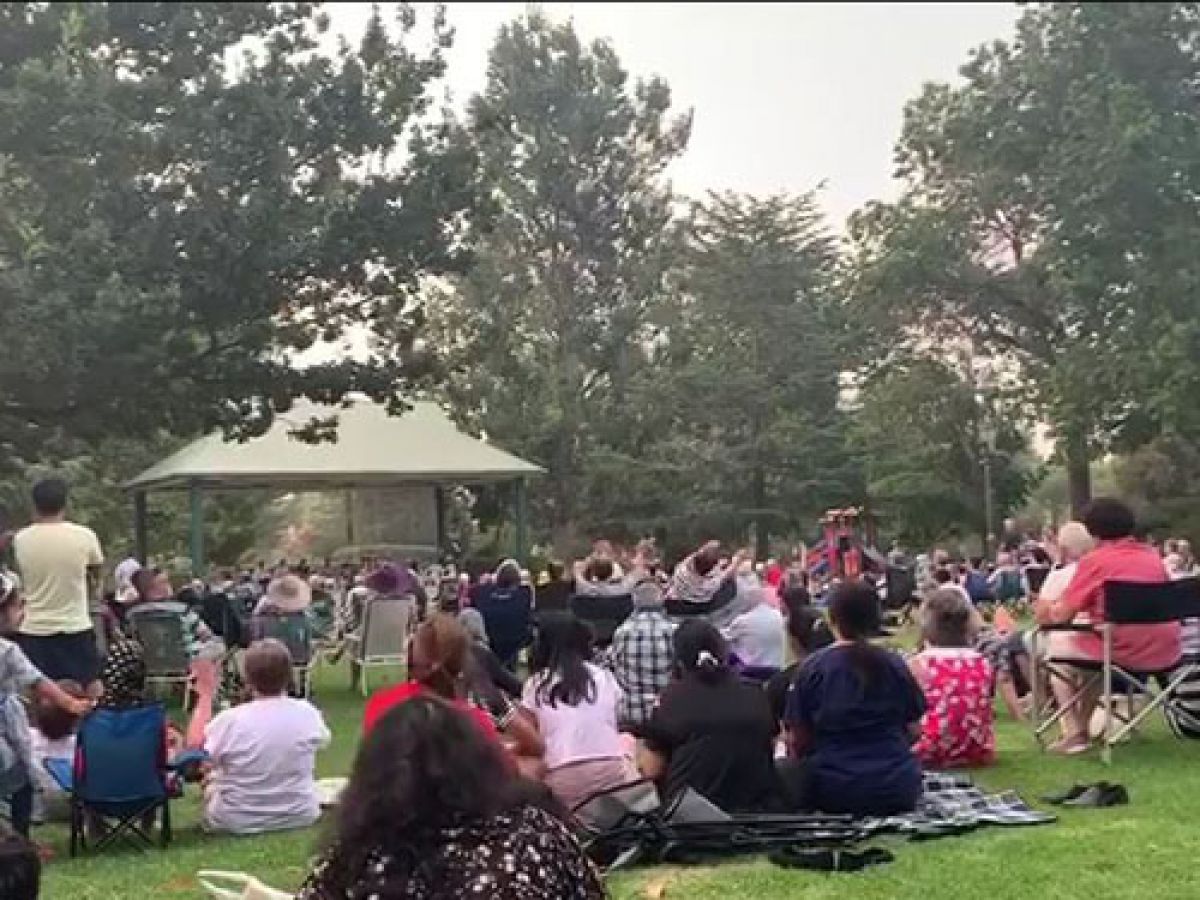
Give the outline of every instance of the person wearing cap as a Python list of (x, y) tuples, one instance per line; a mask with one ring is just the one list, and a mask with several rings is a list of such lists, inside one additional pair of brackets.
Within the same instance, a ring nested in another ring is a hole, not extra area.
[(632, 589), (633, 612), (615, 631), (606, 658), (607, 667), (613, 672), (624, 693), (618, 704), (618, 720), (622, 728), (635, 734), (649, 719), (660, 694), (672, 678), (673, 652), (672, 637), (675, 627), (666, 615), (662, 588), (653, 576), (643, 575)]
[(270, 583), (265, 594), (259, 601), (254, 611), (254, 615), (288, 615), (307, 612), (311, 604), (312, 592), (309, 583), (298, 575), (289, 574), (274, 579)]

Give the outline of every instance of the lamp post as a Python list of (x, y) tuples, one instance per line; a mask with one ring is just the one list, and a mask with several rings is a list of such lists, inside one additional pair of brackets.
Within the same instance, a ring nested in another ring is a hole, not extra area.
[(982, 447), (982, 464), (984, 487), (985, 525), (984, 549), (986, 557), (991, 558), (995, 547), (994, 525), (995, 521), (992, 476), (992, 458), (995, 451), (997, 435), (995, 425), (986, 409), (979, 428)]

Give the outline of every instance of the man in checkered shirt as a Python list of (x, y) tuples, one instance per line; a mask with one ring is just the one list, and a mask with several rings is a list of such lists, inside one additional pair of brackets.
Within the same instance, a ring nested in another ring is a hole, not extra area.
[(632, 592), (634, 607), (632, 613), (615, 631), (606, 662), (625, 692), (618, 706), (618, 720), (621, 727), (634, 733), (649, 719), (660, 694), (672, 677), (674, 627), (665, 614), (662, 589), (657, 581), (648, 576), (637, 583)]

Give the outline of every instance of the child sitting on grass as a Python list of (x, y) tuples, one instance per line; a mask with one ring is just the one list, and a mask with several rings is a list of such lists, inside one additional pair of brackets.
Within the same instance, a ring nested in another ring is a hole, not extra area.
[[(34, 768), (33, 777), (36, 794), (34, 800), (33, 821), (39, 823), (50, 821), (68, 821), (69, 807), (67, 795), (45, 768), (44, 762), (49, 759), (63, 760), (72, 765), (75, 756), (76, 732), (80, 721), (79, 717), (44, 698), (38, 698), (32, 706), (31, 742)], [(70, 679), (62, 679), (56, 683), (67, 694), (79, 700), (87, 695), (80, 683)]]
[[(31, 691), (36, 700), (52, 703), (76, 717), (86, 714), (92, 707), (91, 701), (71, 697), (34, 667), (19, 647), (6, 637), (0, 637), (0, 798), (8, 799), (13, 830), (27, 838), (32, 817), (34, 764), (30, 729), (21, 695)], [(15, 577), (0, 570), (0, 634), (11, 635), (17, 632), (24, 617), (24, 604)]]
[(924, 766), (932, 769), (988, 765), (994, 761), (995, 741), (993, 726), (993, 670), (986, 658), (973, 648), (973, 608), (956, 589), (939, 589), (927, 597), (919, 612), (923, 649), (909, 660), (909, 669), (925, 694), (927, 710), (922, 720), (920, 734), (914, 750)]

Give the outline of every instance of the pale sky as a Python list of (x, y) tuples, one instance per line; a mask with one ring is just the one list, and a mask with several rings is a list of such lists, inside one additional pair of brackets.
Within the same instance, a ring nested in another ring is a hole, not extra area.
[[(695, 111), (691, 146), (668, 172), (677, 190), (697, 197), (710, 189), (756, 193), (801, 192), (825, 183), (819, 198), (835, 229), (865, 200), (894, 198), (898, 187), (892, 177), (892, 149), (901, 127), (903, 106), (929, 81), (953, 81), (971, 48), (998, 38), (1010, 38), (1018, 12), (1013, 4), (956, 3), (858, 4), (702, 4), (548, 3), (541, 7), (553, 19), (571, 18), (584, 39), (609, 38), (631, 77), (661, 76), (671, 86), (676, 107)], [(457, 31), (445, 84), (459, 106), (483, 86), (487, 54), (500, 25), (524, 13), (524, 3), (448, 3), (448, 18)], [(356, 38), (370, 10), (370, 4), (332, 4), (328, 8), (335, 30)], [(426, 4), (415, 4), (422, 15), (432, 13)]]

